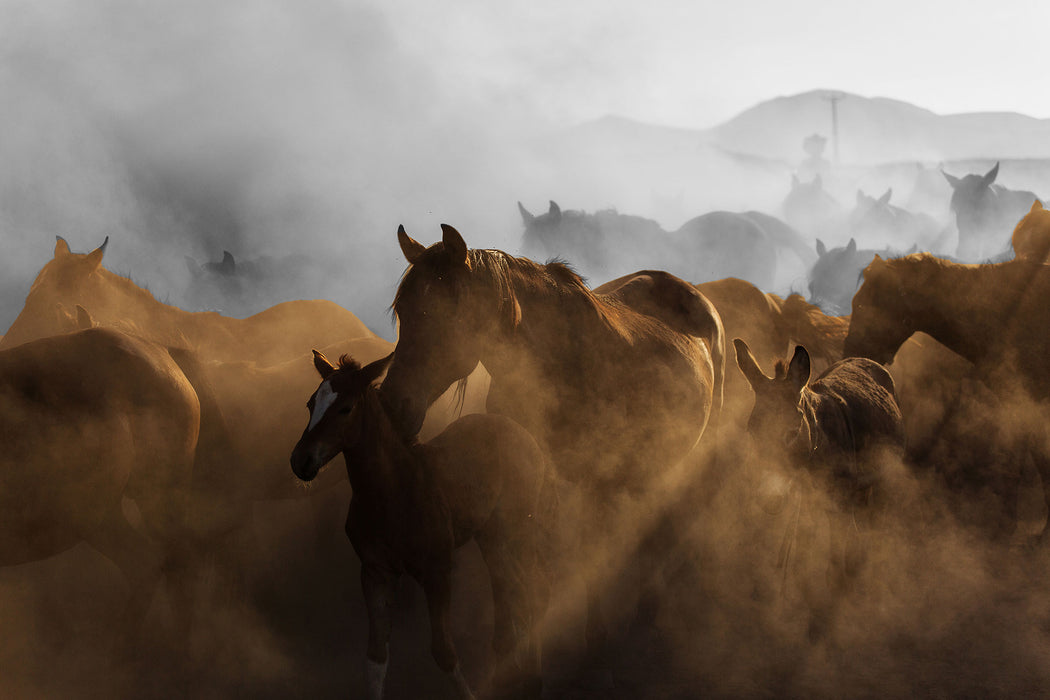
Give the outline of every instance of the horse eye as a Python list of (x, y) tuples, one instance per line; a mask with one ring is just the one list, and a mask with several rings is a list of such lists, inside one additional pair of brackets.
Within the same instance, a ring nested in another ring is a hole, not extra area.
[(345, 405), (338, 410), (339, 414), (343, 415), (347, 415), (351, 413), (352, 407), (351, 405)]

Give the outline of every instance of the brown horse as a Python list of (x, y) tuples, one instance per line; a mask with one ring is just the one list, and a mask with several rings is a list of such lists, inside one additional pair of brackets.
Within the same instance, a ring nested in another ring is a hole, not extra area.
[(58, 238), (53, 259), (41, 269), (30, 290), (24, 308), (0, 341), (0, 348), (8, 348), (28, 341), (62, 332), (68, 328), (63, 311), (79, 304), (88, 309), (96, 320), (106, 327), (118, 322), (132, 325), (142, 337), (167, 345), (187, 346), (197, 350), (206, 359), (237, 361), (250, 358), (261, 364), (271, 364), (295, 357), (301, 353), (303, 345), (320, 347), (344, 339), (374, 335), (352, 313), (327, 300), (286, 302), (244, 319), (225, 317), (213, 312), (191, 313), (160, 302), (129, 279), (115, 274), (101, 267), (106, 244), (87, 254), (73, 254), (64, 239)]
[(1016, 258), (1033, 262), (1046, 263), (1050, 257), (1050, 211), (1045, 210), (1041, 201), (1036, 199), (1033, 203), (1029, 212), (1017, 224), (1011, 237), (1012, 247)]
[[(420, 428), (426, 407), (452, 383), (468, 375), (480, 361), (492, 376), (487, 402), (489, 412), (509, 416), (530, 431), (547, 451), (561, 477), (580, 484), (597, 515), (601, 534), (612, 532), (611, 505), (618, 495), (651, 493), (658, 480), (694, 448), (721, 403), (724, 356), (723, 328), (714, 307), (695, 288), (665, 272), (644, 271), (604, 286), (602, 294), (588, 289), (577, 274), (561, 263), (540, 264), (493, 250), (469, 250), (458, 231), (443, 224), (443, 240), (427, 248), (398, 229), (399, 243), (410, 265), (401, 282), (393, 306), (400, 323), (400, 335), (382, 393), (398, 425), (410, 436)], [(596, 586), (588, 589), (588, 640), (596, 644), (605, 638)], [(588, 541), (599, 544), (599, 533)]]
[[(373, 385), (389, 364), (392, 354), (363, 367), (344, 356), (337, 368), (316, 350), (314, 363), (323, 380), (308, 402), (311, 420), (291, 455), (292, 472), (303, 481), (311, 481), (321, 468), (341, 452), (345, 457), (353, 494), (345, 529), (362, 563), (361, 581), (369, 616), (368, 667), (369, 698), (381, 698), (387, 666), (390, 620), (386, 609), (398, 578), (406, 572), (422, 584), (429, 605), (433, 659), (454, 681), (463, 698), (473, 697), (460, 669), (450, 633), (451, 572), (453, 551), (473, 539), (477, 542), (490, 572), (495, 608), (494, 647), (502, 665), (513, 649), (526, 644), (538, 652), (537, 642), (522, 639), (533, 630), (546, 605), (546, 584), (539, 573), (539, 539), (550, 504), (540, 499), (554, 495), (543, 488), (547, 479), (546, 458), (537, 443), (521, 426), (502, 416), (475, 414), (460, 419), (425, 444), (402, 438), (389, 418)], [(535, 696), (539, 693), (538, 666), (528, 667)]]
[[(844, 350), (847, 356), (864, 356), (885, 364), (891, 362), (901, 345), (916, 332), (924, 332), (973, 364), (975, 374), (1005, 402), (1015, 403), (1023, 396), (1044, 404), (1050, 397), (1050, 368), (1044, 360), (1050, 325), (1050, 266), (1021, 260), (987, 265), (955, 264), (923, 253), (887, 261), (877, 257), (865, 270), (863, 283), (853, 300), (853, 312)], [(1050, 456), (1042, 445), (1041, 428), (1028, 425), (1024, 439), (1042, 478), (1046, 502), (1050, 507)]]
[[(815, 362), (826, 366), (842, 358), (842, 345), (848, 326), (848, 320), (825, 315), (819, 308), (808, 303), (799, 294), (793, 294), (784, 299), (774, 294), (764, 292), (748, 282), (735, 278), (725, 279), (694, 285), (714, 305), (723, 323), (726, 337), (742, 338), (747, 343), (761, 366), (771, 370), (776, 361), (789, 351), (792, 343), (802, 344), (809, 348)], [(729, 371), (725, 378), (725, 411), (729, 416), (742, 417), (751, 407), (752, 390), (741, 374)]]
[[(755, 392), (754, 406), (747, 426), (766, 459), (785, 460), (788, 466), (808, 470), (838, 505), (840, 510), (853, 520), (854, 509), (869, 504), (880, 480), (882, 449), (888, 448), (901, 457), (904, 447), (903, 423), (892, 378), (884, 367), (866, 358), (848, 358), (835, 363), (814, 381), (810, 382), (810, 356), (803, 346), (797, 346), (789, 364), (778, 359), (773, 378), (764, 374), (744, 341), (738, 338), (734, 340), (738, 366)], [(829, 512), (832, 547), (828, 573), (833, 590), (845, 587), (855, 575), (861, 553), (853, 539), (853, 528), (834, 521), (835, 513)], [(815, 609), (810, 628), (811, 636), (821, 634), (832, 609), (824, 602)]]
[[(116, 628), (123, 641), (128, 641), (147, 611), (166, 559), (170, 564), (183, 539), (184, 512), (198, 437), (200, 404), (192, 386), (166, 350), (150, 342), (110, 330), (92, 329), (33, 341), (0, 353), (0, 561), (4, 566), (44, 559), (85, 541), (112, 561), (128, 580), (131, 589), (123, 620)], [(122, 498), (135, 499), (146, 533), (134, 529), (122, 512)]]

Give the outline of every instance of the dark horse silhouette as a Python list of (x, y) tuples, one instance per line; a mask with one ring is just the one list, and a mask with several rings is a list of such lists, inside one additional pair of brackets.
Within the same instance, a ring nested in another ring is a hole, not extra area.
[(478, 544), (490, 573), (495, 607), (494, 647), (502, 665), (515, 647), (532, 646), (530, 667), (513, 670), (528, 673), (533, 695), (539, 698), (538, 642), (527, 638), (545, 609), (548, 585), (540, 566), (539, 550), (544, 527), (550, 527), (552, 493), (547, 477), (546, 458), (532, 436), (512, 420), (498, 415), (472, 414), (458, 420), (424, 445), (403, 439), (392, 424), (373, 385), (390, 362), (392, 355), (362, 367), (345, 355), (337, 368), (315, 349), (313, 362), (323, 381), (309, 400), (310, 420), (291, 456), (292, 471), (302, 480), (311, 481), (326, 463), (343, 452), (353, 493), (345, 529), (362, 563), (361, 581), (369, 618), (367, 669), (370, 699), (378, 700), (382, 695), (388, 659), (390, 619), (387, 607), (400, 576), (406, 572), (422, 584), (429, 606), (433, 659), (453, 679), (462, 697), (473, 698), (459, 666), (450, 631), (451, 576), (454, 550), (473, 539)]
[[(891, 362), (901, 345), (916, 332), (924, 332), (975, 365), (975, 374), (1005, 401), (1014, 402), (1022, 391), (1040, 403), (1050, 399), (1050, 366), (1045, 361), (1046, 346), (1050, 338), (1050, 266), (1019, 260), (987, 265), (957, 264), (925, 254), (917, 254), (886, 262), (877, 256), (864, 271), (864, 281), (853, 300), (853, 311), (844, 348), (846, 356), (864, 356), (884, 364)], [(1044, 446), (1042, 428), (1028, 427), (1021, 437), (1042, 478), (1046, 503), (1050, 508), (1050, 456)], [(1007, 495), (1016, 517), (1016, 493)]]
[[(145, 616), (161, 576), (181, 556), (186, 535), (185, 511), (199, 433), (201, 407), (197, 394), (167, 350), (153, 343), (108, 329), (91, 329), (32, 341), (0, 352), (0, 543), (0, 566), (23, 564), (55, 555), (86, 541), (115, 564), (129, 582), (128, 603), (115, 628), (121, 646), (132, 642)], [(124, 497), (135, 500), (141, 515), (142, 529), (134, 528), (121, 509)]]
[[(798, 233), (784, 222), (760, 212), (735, 213), (722, 211), (711, 212), (691, 219), (674, 232), (664, 231), (656, 221), (606, 210), (592, 214), (571, 210), (563, 211), (551, 200), (548, 212), (535, 216), (518, 203), (525, 227), (522, 252), (534, 258), (560, 258), (570, 260), (588, 277), (606, 280), (638, 269), (639, 265), (664, 269), (686, 280), (701, 282), (731, 276), (746, 280), (763, 289), (773, 289), (781, 276), (786, 278), (789, 286), (795, 268), (801, 273), (812, 261), (812, 252)], [(790, 271), (778, 275), (778, 264)]]
[(999, 162), (984, 175), (969, 174), (961, 178), (955, 177), (945, 172), (944, 176), (953, 188), (950, 204), (951, 210), (955, 215), (959, 241), (956, 256), (964, 262), (976, 262), (999, 254), (1008, 247), (1007, 235), (1028, 211), (1037, 197), (1033, 192), (1013, 190), (993, 184), (999, 172)]
[[(815, 381), (810, 382), (810, 356), (803, 346), (797, 346), (789, 364), (778, 359), (773, 377), (768, 377), (762, 372), (746, 343), (738, 338), (734, 340), (738, 366), (755, 392), (755, 403), (747, 426), (768, 459), (786, 459), (790, 467), (806, 469), (816, 477), (845, 514), (850, 515), (855, 508), (868, 505), (880, 481), (882, 450), (888, 449), (900, 456), (904, 447), (903, 423), (892, 377), (884, 367), (867, 358), (847, 358), (833, 364)], [(834, 514), (829, 512), (832, 548), (828, 579), (835, 590), (847, 586), (854, 575), (862, 554), (855, 541), (853, 528), (848, 524), (834, 522)], [(833, 598), (814, 609), (809, 634), (821, 634), (835, 602)]]
[[(579, 276), (559, 262), (543, 265), (494, 250), (469, 250), (459, 232), (443, 224), (443, 240), (427, 248), (398, 229), (399, 242), (409, 264), (392, 305), (400, 323), (400, 336), (381, 392), (401, 427), (410, 434), (419, 429), (426, 407), (452, 383), (468, 375), (480, 361), (492, 376), (486, 407), (491, 412), (509, 416), (528, 429), (551, 456), (555, 469), (566, 479), (579, 483), (597, 518), (589, 543), (613, 545), (599, 536), (613, 532), (612, 505), (623, 493), (652, 494), (660, 479), (695, 446), (721, 404), (724, 367), (723, 327), (713, 306), (690, 285), (665, 272), (645, 271), (606, 285), (602, 294), (588, 289)], [(588, 585), (588, 641), (598, 643), (605, 637), (596, 585)]]

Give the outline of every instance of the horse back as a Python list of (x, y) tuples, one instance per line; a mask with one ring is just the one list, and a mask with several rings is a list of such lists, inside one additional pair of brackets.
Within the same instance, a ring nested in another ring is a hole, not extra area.
[(819, 378), (803, 391), (803, 414), (810, 423), (814, 451), (845, 454), (856, 454), (877, 443), (884, 442), (903, 446), (903, 422), (892, 377), (883, 366), (866, 358), (847, 358), (834, 364)]
[[(3, 532), (0, 559), (11, 564), (19, 555), (6, 545), (18, 541), (28, 559), (49, 555), (65, 534), (90, 532), (124, 497), (152, 496), (159, 501), (173, 496), (172, 490), (189, 485), (198, 433), (200, 406), (192, 386), (163, 348), (138, 338), (106, 329), (92, 329), (26, 343), (0, 353), (0, 432), (5, 448), (0, 458), (0, 520)], [(151, 519), (152, 511), (140, 504), (144, 519)], [(19, 508), (10, 507), (9, 497), (18, 499)]]

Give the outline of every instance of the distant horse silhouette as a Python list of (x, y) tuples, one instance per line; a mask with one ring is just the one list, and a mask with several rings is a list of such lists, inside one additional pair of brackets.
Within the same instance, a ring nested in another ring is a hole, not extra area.
[(793, 175), (790, 190), (782, 205), (782, 213), (786, 222), (806, 236), (831, 238), (838, 241), (844, 229), (844, 213), (840, 204), (829, 193), (824, 190), (822, 178), (818, 174), (808, 183), (801, 182), (797, 176)]
[[(1020, 391), (1043, 403), (1050, 399), (1050, 367), (1044, 360), (1050, 325), (1050, 266), (1020, 260), (988, 265), (957, 264), (925, 254), (917, 254), (886, 262), (877, 256), (864, 272), (864, 282), (854, 297), (850, 327), (844, 349), (847, 356), (865, 356), (883, 364), (891, 362), (901, 345), (916, 331), (926, 333), (973, 364), (978, 377), (1005, 401), (1016, 401)], [(1029, 427), (1028, 450), (1042, 478), (1046, 503), (1050, 506), (1050, 457), (1042, 443), (1042, 430)]]
[(908, 211), (923, 213), (931, 217), (938, 222), (945, 223), (947, 220), (952, 189), (943, 176), (943, 164), (933, 167), (927, 167), (921, 163), (917, 163), (914, 182), (905, 202), (905, 207)]
[(1030, 211), (1020, 220), (1015, 228), (1011, 238), (1012, 248), (1017, 259), (1043, 263), (1050, 261), (1050, 211), (1045, 210), (1041, 201), (1037, 199), (1032, 204)]
[(915, 245), (927, 250), (937, 249), (941, 244), (942, 233), (941, 228), (933, 218), (925, 214), (916, 214), (891, 204), (892, 189), (888, 189), (881, 197), (875, 198), (867, 195), (861, 190), (857, 190), (857, 202), (849, 217), (849, 227), (850, 235), (867, 245), (909, 247)]
[(805, 268), (811, 261), (812, 253), (797, 232), (774, 217), (757, 212), (737, 213), (718, 211), (695, 217), (673, 232), (664, 231), (656, 221), (606, 210), (592, 214), (570, 210), (564, 211), (552, 200), (548, 212), (537, 217), (518, 204), (526, 228), (523, 237), (523, 253), (538, 258), (559, 258), (572, 261), (586, 276), (607, 279), (620, 276), (641, 266), (664, 269), (684, 279), (702, 282), (727, 276), (745, 279), (762, 288), (771, 289), (777, 282), (778, 256), (786, 267)]
[[(747, 425), (765, 459), (786, 459), (789, 466), (808, 470), (829, 493), (841, 511), (849, 515), (853, 509), (869, 505), (880, 482), (881, 461), (888, 450), (900, 457), (904, 448), (903, 422), (892, 378), (884, 367), (866, 358), (847, 358), (832, 365), (814, 381), (810, 382), (810, 357), (804, 346), (797, 346), (789, 364), (778, 359), (773, 378), (764, 374), (744, 341), (738, 338), (734, 340), (738, 366), (755, 392), (754, 406)], [(852, 528), (849, 524), (830, 522), (832, 544), (829, 580), (835, 590), (848, 585), (855, 574), (861, 557)], [(810, 636), (822, 634), (834, 600), (819, 605), (811, 622)]]
[(975, 262), (997, 255), (1007, 248), (1006, 235), (1029, 210), (1037, 197), (1033, 192), (1012, 190), (993, 184), (999, 172), (999, 162), (984, 175), (970, 174), (960, 178), (944, 173), (945, 178), (953, 188), (950, 207), (955, 216), (959, 240), (956, 256), (964, 262)]
[(68, 327), (62, 311), (80, 303), (102, 325), (109, 326), (118, 321), (133, 324), (140, 335), (164, 345), (187, 346), (199, 351), (203, 358), (237, 361), (249, 358), (263, 364), (271, 364), (297, 356), (305, 345), (319, 347), (348, 338), (374, 335), (352, 313), (329, 301), (299, 301), (285, 302), (245, 319), (225, 317), (213, 312), (191, 313), (160, 302), (129, 279), (115, 274), (101, 267), (106, 244), (87, 254), (73, 254), (64, 239), (58, 238), (53, 259), (42, 268), (32, 286), (23, 309), (0, 341), (0, 348), (9, 348), (28, 341), (61, 332)]
[[(129, 582), (129, 597), (122, 619), (114, 627), (122, 644), (130, 642), (145, 616), (164, 567), (181, 560), (188, 489), (192, 476), (201, 408), (194, 389), (165, 348), (109, 329), (91, 329), (34, 341), (0, 352), (0, 524), (0, 566), (19, 565), (55, 555), (85, 541), (114, 563)], [(121, 510), (124, 496), (135, 501), (142, 516), (143, 531), (134, 529)]]
[(315, 350), (314, 363), (323, 380), (309, 400), (310, 420), (291, 456), (291, 467), (298, 478), (310, 482), (324, 465), (340, 453), (344, 454), (353, 493), (345, 529), (362, 563), (362, 585), (369, 616), (367, 669), (370, 698), (381, 699), (387, 667), (390, 623), (387, 607), (400, 576), (406, 572), (422, 584), (429, 605), (433, 659), (454, 681), (463, 698), (473, 697), (459, 666), (450, 631), (452, 551), (473, 539), (478, 543), (490, 574), (495, 605), (494, 647), (502, 665), (515, 647), (532, 646), (532, 663), (524, 671), (531, 673), (532, 692), (539, 698), (538, 641), (528, 640), (546, 606), (547, 584), (540, 567), (540, 538), (551, 512), (553, 492), (544, 488), (547, 481), (546, 457), (533, 438), (520, 426), (504, 416), (475, 414), (460, 419), (425, 444), (403, 439), (391, 422), (373, 384), (391, 362), (392, 354), (365, 367), (344, 356), (337, 368)]
[[(660, 479), (694, 447), (721, 406), (724, 363), (723, 327), (712, 305), (690, 285), (665, 272), (643, 271), (591, 291), (565, 264), (540, 264), (493, 250), (468, 250), (460, 233), (444, 224), (442, 241), (426, 248), (399, 229), (399, 243), (410, 265), (398, 289), (393, 306), (400, 323), (400, 336), (381, 392), (397, 422), (408, 435), (418, 430), (426, 407), (452, 383), (467, 375), (481, 361), (492, 376), (487, 402), (489, 412), (509, 416), (528, 429), (550, 455), (559, 475), (581, 486), (592, 511), (597, 513), (596, 531), (586, 540), (596, 546), (616, 544), (598, 539), (613, 530), (613, 501), (624, 493), (651, 494)], [(596, 580), (589, 581), (587, 641), (598, 644), (604, 637)]]

